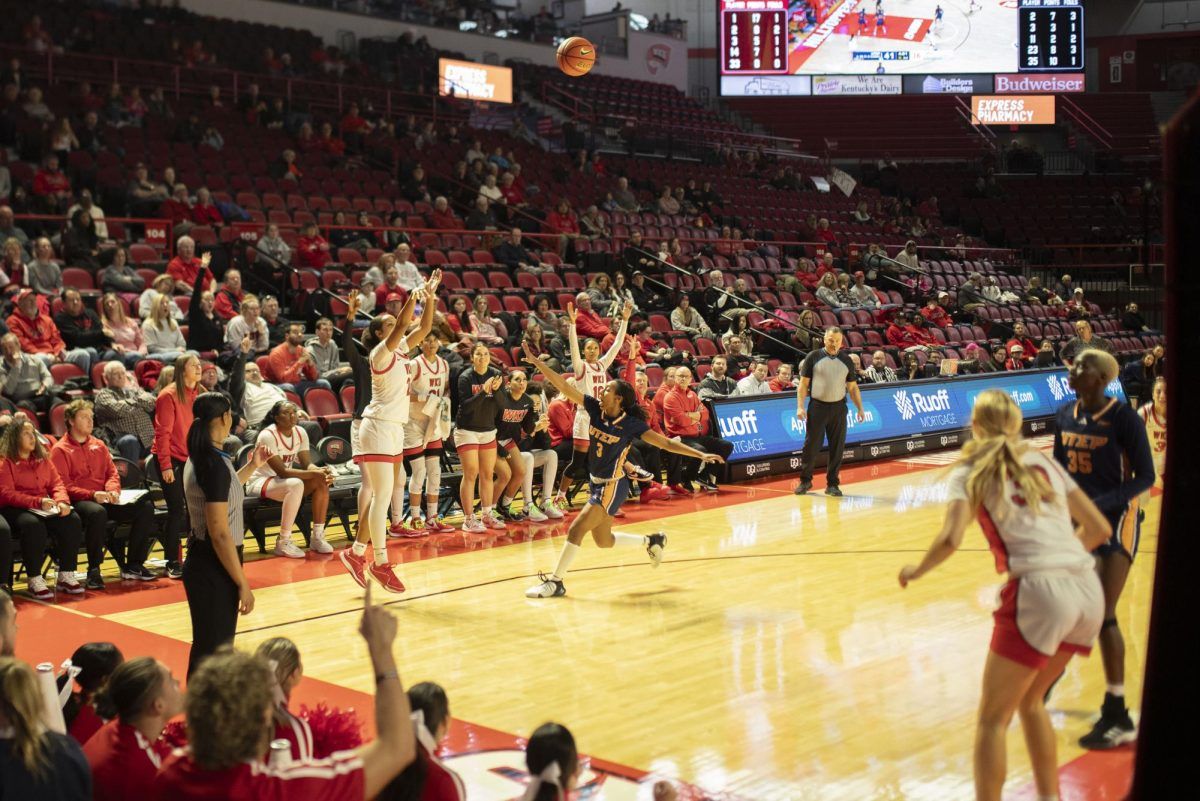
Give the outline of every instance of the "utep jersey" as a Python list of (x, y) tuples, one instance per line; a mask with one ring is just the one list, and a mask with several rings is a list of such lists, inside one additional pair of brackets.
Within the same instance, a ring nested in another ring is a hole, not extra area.
[[(1140, 449), (1149, 456), (1149, 447), (1143, 422), (1131, 406), (1111, 398), (1109, 403), (1094, 416), (1085, 413), (1078, 401), (1063, 406), (1057, 413), (1054, 452), (1055, 459), (1064, 466), (1087, 496), (1096, 502), (1101, 511), (1110, 517), (1123, 511), (1127, 502), (1120, 499), (1118, 489), (1131, 477), (1133, 468), (1126, 456), (1127, 451), (1136, 461)], [(1130, 501), (1136, 495), (1126, 495)]]
[(590, 418), (589, 426), (588, 469), (593, 481), (608, 481), (621, 478), (626, 457), (633, 441), (640, 438), (650, 427), (641, 419), (624, 414), (611, 421), (603, 416), (599, 400), (584, 394), (583, 405)]

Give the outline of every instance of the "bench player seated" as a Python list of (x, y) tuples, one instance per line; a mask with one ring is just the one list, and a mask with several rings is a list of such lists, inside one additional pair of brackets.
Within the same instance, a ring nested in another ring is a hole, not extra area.
[(314, 553), (329, 554), (334, 551), (323, 537), (329, 503), (329, 488), (335, 477), (331, 468), (314, 466), (311, 461), (309, 438), (305, 430), (297, 424), (299, 410), (291, 401), (279, 401), (272, 406), (263, 420), (256, 444), (267, 448), (271, 455), (267, 462), (255, 471), (246, 485), (246, 496), (272, 499), (281, 502), (282, 508), (279, 534), (274, 550), (276, 555), (292, 558), (304, 558), (304, 552), (292, 541), (292, 532), (298, 511), (305, 497), (312, 497), (312, 529), (309, 547)]

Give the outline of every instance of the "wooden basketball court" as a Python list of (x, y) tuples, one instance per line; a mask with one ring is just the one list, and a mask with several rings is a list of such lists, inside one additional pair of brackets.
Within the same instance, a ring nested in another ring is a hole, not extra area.
[[(940, 525), (945, 496), (942, 469), (953, 454), (930, 455), (844, 470), (844, 497), (792, 496), (790, 482), (778, 480), (725, 488), (717, 495), (628, 506), (620, 530), (669, 534), (665, 562), (652, 570), (642, 550), (599, 550), (588, 542), (567, 579), (568, 598), (528, 600), (522, 591), (555, 564), (565, 525), (529, 525), (501, 537), (446, 535), (432, 541), (391, 541), (408, 593), (385, 597), (400, 618), (399, 661), (405, 683), (433, 679), (447, 688), (455, 723), (447, 745), (450, 763), (465, 776), (472, 799), (516, 799), (524, 790), (519, 738), (550, 718), (567, 724), (590, 759), (588, 799), (649, 798), (649, 776), (686, 782), (683, 798), (778, 799), (956, 799), (972, 797), (971, 758), (974, 714), (999, 577), (980, 531), (972, 526), (962, 552), (924, 580), (902, 592), (895, 578), (900, 566), (918, 560)], [(261, 558), (247, 567), (258, 600), (255, 612), (240, 621), (237, 645), (249, 650), (268, 637), (287, 636), (300, 645), (306, 676), (292, 703), (352, 705), (368, 721), (373, 680), (356, 630), (362, 594), (333, 557)], [(20, 655), (31, 661), (61, 661), (83, 640), (112, 639), (129, 656), (154, 652), (183, 674), (190, 632), (182, 586), (163, 580), (149, 586), (110, 585), (109, 591), (54, 605), (20, 602)], [(1120, 798), (1129, 782), (1132, 750), (1087, 754), (1075, 744), (1097, 713), (1105, 683), (1098, 654), (1073, 661), (1049, 704), (1059, 739), (1064, 799)], [(1158, 496), (1148, 506), (1141, 548), (1119, 613), (1128, 646), (1127, 691), (1136, 710), (1140, 698), (1159, 508)], [(1015, 724), (1010, 734), (1008, 798), (1035, 798), (1021, 735)], [(341, 548), (336, 524), (328, 535)]]

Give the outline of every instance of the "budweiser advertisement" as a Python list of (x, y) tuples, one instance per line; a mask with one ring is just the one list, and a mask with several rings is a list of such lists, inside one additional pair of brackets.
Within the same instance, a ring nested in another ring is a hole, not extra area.
[(996, 74), (994, 84), (994, 93), (999, 94), (1045, 94), (1076, 93), (1085, 91), (1085, 77), (1083, 73), (1074, 73), (1070, 74)]

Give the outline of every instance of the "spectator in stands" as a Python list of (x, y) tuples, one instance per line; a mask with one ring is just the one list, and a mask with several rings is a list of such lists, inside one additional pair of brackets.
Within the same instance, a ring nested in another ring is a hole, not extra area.
[(1121, 317), (1121, 327), (1126, 330), (1140, 332), (1153, 330), (1146, 323), (1145, 318), (1140, 314), (1137, 303), (1132, 302), (1127, 305)]
[(478, 194), (488, 199), (490, 203), (503, 207), (506, 202), (502, 192), (497, 183), (497, 177), (493, 174), (489, 174), (484, 177), (482, 185), (479, 187)]
[(119, 354), (113, 349), (111, 335), (94, 311), (85, 307), (79, 289), (69, 288), (63, 292), (63, 309), (53, 318), (68, 349), (81, 349), (88, 352), (91, 362), (106, 361), (118, 358)]
[(396, 284), (404, 291), (405, 295), (419, 287), (424, 280), (417, 266), (411, 259), (412, 249), (408, 243), (401, 242), (396, 246), (394, 256), (394, 265), (397, 276)]
[(320, 317), (316, 323), (316, 337), (305, 343), (314, 360), (320, 379), (327, 381), (335, 391), (340, 391), (342, 384), (352, 376), (350, 367), (341, 360), (342, 353), (340, 345), (333, 340), (334, 324), (328, 317)]
[(734, 395), (743, 396), (766, 394), (773, 392), (768, 375), (769, 371), (767, 362), (762, 359), (754, 359), (749, 374), (738, 381)]
[(637, 270), (632, 273), (630, 291), (631, 299), (638, 310), (642, 313), (646, 313), (658, 311), (664, 311), (667, 307), (667, 300), (658, 294), (646, 284), (646, 276), (641, 270)]
[(173, 293), (191, 296), (199, 278), (199, 286), (204, 290), (212, 289), (212, 274), (207, 270), (211, 260), (211, 253), (206, 253), (200, 258), (195, 257), (195, 241), (187, 235), (178, 238), (176, 245), (176, 256), (167, 264), (166, 273), (174, 279)]
[(62, 269), (54, 257), (53, 247), (49, 239), (41, 236), (34, 244), (35, 258), (26, 265), (25, 273), (27, 283), (30, 289), (36, 293), (52, 297), (58, 297), (61, 293), (63, 288)]
[(622, 253), (622, 263), (626, 271), (633, 273), (640, 271), (653, 276), (661, 275), (663, 271), (661, 264), (648, 250), (644, 242), (640, 231), (635, 229), (631, 234)]
[(474, 200), (473, 207), (466, 220), (466, 229), (474, 231), (492, 231), (497, 229), (498, 223), (496, 215), (491, 207), (491, 203), (485, 195), (477, 195)]
[(128, 255), (125, 249), (117, 246), (112, 252), (112, 263), (100, 272), (98, 279), (99, 286), (102, 292), (120, 294), (127, 299), (131, 296), (138, 296), (145, 288), (145, 279), (136, 272), (128, 263)]
[(980, 307), (988, 304), (988, 300), (982, 291), (983, 285), (983, 279), (981, 274), (976, 272), (969, 275), (967, 280), (958, 288), (958, 303), (963, 312), (971, 312)]
[(297, 244), (297, 255), (300, 266), (310, 269), (321, 271), (332, 261), (329, 242), (319, 233), (317, 224), (312, 221), (302, 226)]
[(940, 304), (939, 300), (944, 296), (948, 297), (947, 293), (941, 292), (936, 296), (930, 296), (927, 300), (925, 305), (920, 309), (920, 313), (929, 324), (941, 328), (945, 328), (951, 325), (953, 321), (950, 316)]
[(111, 243), (108, 232), (104, 210), (94, 203), (91, 191), (85, 188), (79, 192), (79, 200), (67, 212), (68, 219), (73, 219), (76, 213), (81, 210), (87, 212), (95, 223), (94, 230), (97, 237), (103, 243)]
[[(14, 334), (9, 333), (0, 338), (0, 392), (6, 399), (40, 412), (47, 411), (55, 397), (52, 393), (54, 384), (53, 379), (44, 361), (32, 355), (22, 352), (20, 342)], [(0, 574), (0, 583), (6, 583), (7, 574)]]
[(617, 186), (612, 192), (613, 199), (621, 211), (636, 212), (640, 209), (640, 205), (634, 193), (630, 190), (628, 178), (624, 176), (620, 176), (617, 180)]
[(464, 228), (464, 223), (450, 207), (447, 198), (443, 196), (439, 196), (434, 200), (433, 209), (428, 218), (431, 228), (446, 230), (460, 230)]
[(95, 222), (87, 211), (81, 209), (76, 211), (61, 239), (63, 257), (68, 265), (86, 269), (94, 274), (100, 270), (100, 260), (104, 257), (102, 244), (95, 230)]
[(574, 253), (574, 242), (581, 237), (578, 220), (567, 199), (561, 198), (554, 211), (547, 215), (544, 228), (547, 233), (558, 234), (557, 250), (560, 257), (571, 259)]
[[(86, 591), (76, 578), (78, 551), (83, 538), (80, 518), (72, 509), (65, 487), (34, 427), (28, 419), (21, 417), (13, 420), (0, 439), (0, 512), (7, 521), (13, 535), (21, 540), (23, 561), (27, 565), (44, 565), (47, 541), (52, 538), (58, 570), (55, 592), (48, 588), (40, 570), (34, 570), (28, 581), (29, 594), (36, 600), (52, 600), (56, 591), (80, 596)], [(11, 575), (11, 564), (0, 565), (5, 577)], [(30, 510), (38, 510), (45, 514), (41, 516)]]
[(997, 304), (1001, 302), (1002, 298), (1002, 292), (995, 275), (986, 275), (981, 290), (982, 295), (989, 301)]
[(537, 275), (553, 271), (553, 266), (539, 261), (534, 255), (523, 246), (521, 229), (514, 227), (506, 240), (495, 247), (492, 252), (497, 262), (503, 264), (511, 270), (518, 270), (527, 272)]
[(722, 346), (727, 347), (726, 343), (732, 338), (736, 337), (748, 342), (752, 338), (753, 332), (750, 328), (748, 313), (744, 310), (738, 309), (728, 315), (728, 327), (725, 332), (721, 335)]
[(833, 309), (837, 309), (842, 307), (841, 300), (838, 295), (838, 285), (836, 275), (832, 272), (826, 272), (821, 278), (815, 294), (818, 300)]
[(264, 233), (258, 240), (255, 246), (257, 251), (269, 257), (275, 263), (290, 266), (292, 259), (292, 250), (280, 236), (278, 224), (269, 222)]
[(925, 377), (921, 363), (915, 352), (911, 351), (906, 351), (902, 357), (902, 365), (901, 378), (905, 381), (919, 380)]
[(269, 374), (267, 378), (287, 390), (295, 392), (301, 396), (311, 387), (333, 389), (328, 380), (320, 378), (315, 358), (304, 345), (304, 333), (302, 324), (293, 322), (288, 325), (285, 341), (271, 350), (268, 359)]
[(670, 186), (664, 186), (659, 196), (656, 201), (655, 210), (660, 214), (670, 216), (681, 214), (682, 209), (680, 204), (673, 194)]
[(606, 224), (600, 215), (597, 206), (591, 204), (580, 217), (579, 224), (580, 233), (590, 241), (609, 238), (611, 234)]
[(63, 214), (71, 203), (71, 184), (65, 173), (60, 168), (58, 155), (51, 154), (46, 156), (41, 167), (35, 173), (32, 190), (36, 206), (39, 210), (51, 214)]
[(192, 207), (192, 219), (198, 225), (204, 225), (218, 228), (224, 224), (224, 219), (216, 205), (212, 201), (211, 192), (205, 187), (200, 187), (196, 194), (196, 200)]
[(1027, 367), (1032, 364), (1038, 351), (1031, 338), (1025, 323), (1022, 321), (1016, 321), (1013, 325), (1013, 334), (1006, 344), (1011, 354), (1012, 349), (1015, 344), (1021, 346), (1023, 361)]
[(1042, 286), (1041, 279), (1037, 276), (1031, 276), (1025, 291), (1027, 301), (1043, 304), (1047, 303), (1051, 294), (1049, 290)]
[(278, 298), (272, 295), (265, 295), (261, 302), (261, 316), (267, 327), (270, 345), (274, 346), (282, 343), (285, 339), (290, 321), (282, 315)]
[(1065, 302), (1072, 297), (1075, 287), (1072, 280), (1072, 276), (1068, 274), (1063, 274), (1057, 283), (1054, 289), (1054, 294)]
[(909, 322), (906, 328), (912, 342), (927, 350), (937, 345), (937, 340), (932, 336), (922, 315), (918, 312), (914, 312), (909, 318)]
[(726, 356), (729, 373), (735, 380), (739, 380), (749, 372), (753, 361), (750, 351), (752, 344), (749, 340), (736, 335), (725, 341)]
[(1024, 349), (1022, 345), (1018, 343), (1013, 343), (1007, 346), (1008, 357), (1005, 361), (1004, 368), (1007, 371), (1014, 371), (1026, 369), (1028, 360)]
[(1141, 400), (1149, 397), (1156, 378), (1155, 371), (1155, 357), (1153, 351), (1147, 351), (1139, 358), (1131, 360), (1122, 367), (1120, 374), (1120, 380), (1127, 396)]
[(776, 374), (769, 382), (771, 393), (790, 392), (795, 391), (797, 384), (795, 379), (792, 365), (786, 362), (782, 362), (777, 368)]
[(171, 197), (163, 201), (160, 208), (155, 216), (164, 217), (171, 221), (173, 232), (185, 234), (195, 225), (193, 218), (193, 206), (186, 185), (179, 183), (173, 186)]
[[(357, 295), (360, 310), (367, 315), (371, 315), (374, 311), (377, 305), (376, 283), (370, 278), (368, 273), (368, 276), (363, 278), (358, 289), (352, 290), (352, 294)], [(389, 256), (392, 254), (384, 254)]]
[(881, 350), (876, 350), (872, 355), (871, 365), (864, 372), (871, 383), (887, 383), (899, 381), (899, 378), (896, 373), (887, 363), (886, 354)]
[(671, 313), (670, 322), (673, 330), (681, 331), (689, 335), (713, 338), (713, 333), (704, 319), (690, 304), (690, 300), (686, 294), (681, 294), (676, 307)]
[[(698, 396), (691, 388), (692, 374), (689, 368), (681, 366), (676, 369), (674, 379), (675, 385), (664, 401), (664, 423), (668, 437), (679, 437), (682, 442), (707, 453), (715, 453), (727, 458), (732, 451), (732, 444), (716, 437), (707, 435), (709, 418), (708, 410), (701, 402)], [(698, 479), (702, 468), (706, 476), (697, 482), (707, 491), (717, 491), (716, 468), (712, 465), (703, 465), (696, 459), (683, 458), (683, 480), (670, 488), (679, 494), (691, 495), (691, 482)]]
[(1065, 305), (1066, 314), (1069, 319), (1084, 319), (1090, 317), (1090, 309), (1088, 304), (1084, 297), (1084, 290), (1080, 287), (1076, 287), (1073, 291), (1072, 295)]
[(717, 355), (712, 358), (710, 371), (700, 383), (698, 389), (698, 395), (702, 401), (710, 401), (716, 398), (728, 397), (734, 394), (738, 387), (738, 383), (734, 379), (727, 375), (727, 361), (725, 356)]
[(95, 420), (122, 457), (139, 464), (144, 456), (148, 454), (153, 443), (155, 402), (154, 396), (139, 386), (125, 367), (118, 361), (110, 361), (105, 365), (103, 373), (104, 388), (99, 389), (95, 396)]
[(339, 158), (345, 153), (346, 145), (345, 141), (335, 135), (333, 127), (331, 123), (326, 122), (321, 124), (318, 135), (315, 142), (314, 148), (334, 158)]
[(138, 163), (135, 168), (135, 174), (127, 189), (127, 203), (131, 215), (144, 217), (156, 214), (170, 195), (166, 186), (151, 179), (146, 164)]
[(227, 321), (232, 319), (240, 314), (241, 304), (246, 295), (242, 287), (242, 277), (239, 270), (231, 268), (226, 270), (222, 284), (214, 294), (214, 310), (221, 319)]
[[(139, 296), (138, 305), (139, 316), (143, 319), (148, 318), (153, 308), (154, 303), (158, 295), (163, 294), (172, 296), (176, 280), (166, 273), (162, 273), (155, 277), (151, 285)], [(171, 315), (177, 322), (181, 322), (184, 318), (183, 310), (176, 306)]]
[(576, 320), (575, 326), (577, 334), (583, 338), (593, 338), (600, 342), (609, 332), (611, 327), (592, 307), (590, 295), (586, 292), (581, 292), (575, 297)]
[(215, 312), (215, 297), (212, 291), (201, 291), (197, 284), (187, 313), (188, 327), (186, 338), (189, 349), (201, 353), (216, 352), (222, 349), (224, 341), (224, 321)]
[(502, 346), (507, 339), (508, 334), (507, 329), (502, 319), (493, 313), (488, 295), (480, 294), (474, 298), (470, 320), (473, 332), (477, 340), (489, 346)]
[(853, 285), (848, 288), (848, 291), (853, 300), (855, 305), (870, 309), (879, 307), (879, 301), (874, 289), (866, 284), (863, 271), (856, 271), (853, 275)]
[(592, 308), (602, 317), (609, 316), (621, 307), (621, 299), (613, 288), (611, 280), (607, 274), (598, 272), (592, 279), (587, 290), (587, 294), (591, 300)]
[(369, 216), (365, 210), (358, 213), (357, 218), (357, 227), (352, 226), (348, 219), (346, 212), (338, 210), (335, 214), (329, 237), (331, 248), (359, 250), (362, 254), (369, 248), (376, 246), (375, 234), (370, 223)]
[(1070, 366), (1081, 351), (1091, 348), (1105, 351), (1111, 355), (1114, 354), (1114, 350), (1108, 341), (1096, 335), (1090, 322), (1086, 320), (1078, 320), (1073, 324), (1077, 334), (1063, 345), (1059, 355), (1064, 364)]
[(43, 361), (47, 367), (66, 362), (74, 364), (87, 374), (91, 364), (91, 358), (86, 350), (67, 348), (56, 325), (48, 313), (40, 311), (38, 299), (32, 290), (26, 289), (17, 295), (16, 308), (6, 321), (9, 331), (16, 335), (24, 352), (35, 356)]
[(1007, 349), (1002, 345), (998, 345), (992, 349), (992, 356), (990, 362), (990, 369), (984, 369), (985, 372), (1003, 372), (1007, 370), (1008, 354)]
[(277, 181), (285, 180), (290, 182), (289, 185), (294, 186), (304, 177), (302, 171), (296, 161), (296, 151), (290, 148), (285, 148), (280, 155), (268, 168), (270, 176)]
[(1034, 360), (1034, 365), (1038, 368), (1046, 368), (1056, 366), (1057, 360), (1053, 344), (1048, 340), (1043, 340), (1040, 345)]
[(903, 249), (895, 255), (894, 261), (898, 262), (903, 265), (910, 271), (917, 271), (921, 269), (921, 266), (917, 251), (916, 241), (908, 240)]
[(0, 205), (0, 239), (6, 242), (10, 238), (15, 238), (22, 247), (22, 258), (27, 259), (29, 255), (28, 248), (29, 239), (25, 231), (16, 224), (13, 209), (7, 205)]
[[(101, 568), (106, 544), (120, 564), (122, 578), (149, 581), (156, 577), (144, 566), (150, 547), (154, 524), (154, 507), (147, 494), (129, 503), (120, 503), (121, 482), (114, 462), (106, 445), (93, 435), (94, 415), (92, 403), (78, 399), (67, 405), (64, 413), (68, 431), (50, 450), (50, 459), (58, 471), (74, 509), (82, 521), (88, 561), (86, 589), (104, 590)], [(124, 543), (117, 547), (115, 539), (111, 540), (107, 529), (109, 521), (130, 524), (127, 558)]]
[(159, 295), (154, 302), (150, 316), (143, 323), (143, 336), (148, 353), (148, 358), (167, 363), (173, 362), (182, 354), (188, 351), (187, 344), (178, 324), (173, 317), (170, 308), (175, 303), (171, 297), (166, 295)]
[(0, 257), (0, 294), (6, 296), (19, 290), (26, 280), (26, 266), (20, 242), (14, 237), (10, 237), (3, 241), (3, 253)]

